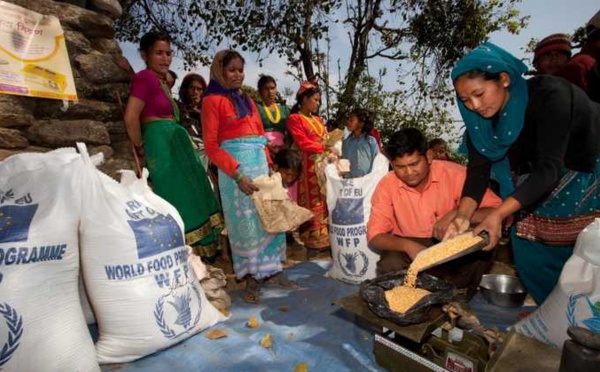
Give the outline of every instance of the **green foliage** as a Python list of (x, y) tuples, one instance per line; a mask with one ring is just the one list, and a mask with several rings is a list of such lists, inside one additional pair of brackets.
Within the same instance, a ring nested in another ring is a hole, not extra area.
[[(268, 63), (271, 56), (276, 55), (287, 60), (289, 74), (299, 80), (311, 77), (318, 71), (323, 80), (325, 105), (324, 110), (337, 126), (342, 126), (349, 108), (365, 105), (379, 116), (377, 125), (385, 135), (401, 126), (417, 126), (434, 137), (447, 132), (451, 121), (449, 111), (453, 104), (453, 93), (448, 80), (449, 69), (466, 51), (484, 41), (491, 32), (504, 29), (517, 34), (526, 24), (529, 17), (522, 17), (516, 7), (520, 0), (249, 0), (127, 0), (125, 4), (123, 16), (117, 20), (117, 37), (121, 40), (137, 42), (142, 34), (154, 27), (170, 33), (173, 39), (172, 44), (187, 66), (210, 63), (214, 47), (224, 45), (245, 52), (257, 53), (259, 63)], [(330, 86), (330, 28), (337, 24), (343, 26), (350, 39), (351, 47), (344, 59), (349, 64), (343, 73), (338, 61), (338, 87)], [(389, 60), (392, 67), (398, 68), (402, 88), (397, 91), (384, 91), (382, 81), (385, 72), (376, 79), (368, 76), (368, 62), (376, 58)]]

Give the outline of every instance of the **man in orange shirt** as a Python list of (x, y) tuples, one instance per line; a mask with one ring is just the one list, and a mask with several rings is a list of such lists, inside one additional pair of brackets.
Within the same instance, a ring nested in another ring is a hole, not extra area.
[[(433, 152), (427, 149), (427, 140), (418, 129), (408, 128), (396, 132), (385, 147), (385, 152), (394, 169), (381, 179), (372, 198), (372, 208), (367, 231), (369, 247), (382, 253), (377, 267), (379, 274), (406, 269), (419, 252), (434, 244), (434, 239), (442, 239), (449, 224), (456, 215), (466, 175), (466, 168), (460, 164), (439, 160), (433, 160)], [(430, 274), (450, 281), (458, 288), (467, 288), (474, 290), (477, 286), (481, 277), (491, 266), (492, 252), (478, 252), (428, 270)], [(488, 189), (478, 210), (473, 217), (472, 223), (480, 222), (495, 207), (501, 205), (501, 199)]]

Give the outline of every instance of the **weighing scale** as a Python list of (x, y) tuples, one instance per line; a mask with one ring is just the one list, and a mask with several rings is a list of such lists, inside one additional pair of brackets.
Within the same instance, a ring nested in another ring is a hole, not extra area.
[(512, 331), (507, 334), (504, 342), (491, 359), (488, 354), (489, 343), (481, 336), (471, 332), (456, 329), (449, 332), (438, 328), (449, 319), (439, 306), (432, 307), (423, 323), (407, 326), (400, 326), (371, 312), (366, 303), (357, 292), (334, 302), (334, 304), (356, 315), (358, 320), (374, 333), (373, 351), (377, 363), (390, 372), (473, 372), (558, 371), (560, 363), (560, 350), (537, 341), (517, 334)]

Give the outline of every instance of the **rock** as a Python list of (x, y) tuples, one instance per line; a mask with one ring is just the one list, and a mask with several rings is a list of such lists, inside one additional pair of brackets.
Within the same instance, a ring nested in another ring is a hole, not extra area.
[(73, 146), (77, 142), (84, 142), (91, 145), (105, 145), (110, 144), (110, 138), (107, 130), (104, 124), (100, 122), (91, 120), (82, 120), (64, 121), (51, 120), (47, 121), (39, 121), (30, 127), (28, 133), (30, 141), (40, 144), (47, 144), (54, 147), (67, 146)]
[(133, 161), (133, 155), (131, 145), (128, 139), (113, 142), (114, 135), (111, 135), (111, 146), (114, 151), (114, 157), (119, 158), (130, 160)]
[(90, 152), (89, 150), (90, 155), (94, 155), (100, 153), (102, 153), (105, 161), (109, 160), (114, 157), (114, 152), (111, 146), (103, 145), (102, 146), (92, 147), (90, 147)]
[(75, 57), (75, 64), (85, 78), (92, 83), (97, 84), (103, 84), (113, 82), (128, 82), (130, 79), (128, 71), (118, 66), (114, 61), (112, 56), (95, 52), (92, 53)]
[(90, 40), (91, 46), (93, 49), (101, 53), (108, 54), (122, 54), (122, 51), (116, 40), (112, 39), (101, 38), (98, 38)]
[(92, 47), (89, 40), (80, 32), (74, 31), (64, 31), (66, 45), (71, 60), (73, 60), (74, 56), (82, 54), (87, 54), (92, 51)]
[[(8, 128), (17, 127), (23, 127), (32, 125), (34, 121), (33, 111), (37, 105), (39, 98), (27, 97), (22, 97), (11, 95), (0, 94), (0, 127)], [(46, 102), (50, 100), (42, 100)]]
[(0, 128), (0, 148), (13, 149), (24, 148), (28, 147), (29, 143), (27, 139), (22, 134), (19, 130), (13, 129)]
[[(94, 98), (93, 94), (94, 92), (94, 85), (90, 83), (84, 78), (78, 77), (74, 77), (74, 81), (77, 93), (77, 95), (79, 99), (86, 98)], [(77, 71), (78, 70), (73, 70), (75, 76), (75, 71)]]
[(91, 3), (96, 6), (96, 7), (105, 11), (115, 18), (120, 16), (122, 14), (123, 10), (121, 6), (117, 0), (91, 0)]
[(93, 86), (92, 90), (91, 97), (92, 98), (103, 101), (113, 102), (117, 102), (117, 93), (120, 97), (124, 108), (126, 105), (129, 93), (130, 87), (129, 83), (113, 83), (109, 84), (102, 84)]
[(98, 169), (111, 177), (116, 180), (120, 180), (120, 176), (119, 171), (126, 169), (135, 171), (135, 164), (133, 160), (121, 159), (117, 158), (113, 158), (103, 163)]
[(98, 37), (107, 38), (112, 38), (114, 34), (113, 22), (110, 17), (92, 11), (72, 4), (47, 0), (11, 0), (12, 3), (44, 15), (51, 15), (55, 16), (59, 19), (64, 30), (81, 31), (87, 38), (94, 38)]
[(78, 120), (83, 119), (91, 119), (104, 122), (118, 120), (122, 117), (119, 107), (116, 103), (109, 103), (100, 101), (85, 99), (81, 99), (75, 103), (70, 103), (66, 111), (62, 111), (63, 101), (54, 101), (49, 100), (42, 105), (39, 104), (34, 114), (37, 118), (42, 119)]
[(114, 122), (110, 122), (106, 123), (107, 131), (108, 129), (109, 134), (113, 135), (114, 134), (127, 134), (126, 128), (124, 122), (122, 121), (118, 121)]

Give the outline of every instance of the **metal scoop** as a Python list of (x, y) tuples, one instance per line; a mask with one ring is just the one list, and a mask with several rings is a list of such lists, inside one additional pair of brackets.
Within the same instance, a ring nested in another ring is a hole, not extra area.
[[(489, 234), (485, 231), (483, 231), (478, 235), (484, 239), (468, 248), (446, 258), (423, 267), (418, 271), (420, 272), (426, 270), (430, 268), (456, 259), (462, 257), (466, 255), (480, 250), (484, 247), (489, 243)], [(432, 246), (427, 249), (431, 249), (446, 242), (444, 241)], [(472, 230), (469, 230), (464, 233), (456, 236), (468, 234), (472, 234)], [(415, 259), (421, 254), (426, 251), (423, 251), (418, 253)]]

